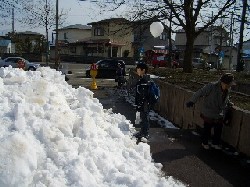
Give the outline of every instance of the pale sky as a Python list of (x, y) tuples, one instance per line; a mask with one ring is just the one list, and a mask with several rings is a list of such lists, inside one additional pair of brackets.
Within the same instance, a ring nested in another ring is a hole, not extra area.
[[(66, 26), (74, 24), (82, 24), (84, 25), (88, 23), (93, 22), (112, 17), (117, 17), (117, 14), (123, 14), (125, 11), (122, 9), (115, 12), (108, 12), (108, 11), (100, 13), (100, 9), (97, 7), (95, 2), (91, 2), (94, 0), (87, 0), (83, 1), (75, 0), (59, 0), (59, 9), (63, 8), (61, 9), (69, 10), (68, 14), (67, 19), (65, 22), (64, 26)], [(16, 32), (25, 31), (33, 31), (45, 34), (45, 28), (38, 28), (34, 29), (21, 27), (16, 21), (15, 28)], [(10, 25), (6, 25), (0, 26), (0, 35), (4, 35), (11, 31), (12, 26), (10, 21)], [(249, 30), (244, 32), (245, 36), (244, 41), (250, 39), (250, 37)], [(49, 36), (51, 39), (51, 32), (50, 30)], [(10, 19), (11, 21), (11, 17), (10, 15)]]
[[(85, 25), (86, 24), (94, 21), (98, 21), (105, 18), (108, 18), (113, 14), (106, 12), (100, 16), (100, 12), (97, 10), (97, 6), (90, 0), (85, 1), (71, 0), (70, 0), (71, 2), (69, 4), (69, 0), (59, 0), (59, 9), (69, 10), (66, 22), (65, 22), (64, 26), (72, 25), (73, 24), (81, 24)], [(15, 29), (17, 32), (24, 31), (28, 31), (26, 30), (38, 32), (44, 34), (45, 34), (45, 28), (36, 28), (36, 29), (21, 27), (19, 23), (17, 21), (15, 24)], [(0, 35), (4, 35), (11, 31), (12, 30), (11, 19), (11, 14), (10, 16), (10, 24), (8, 25), (0, 26)]]

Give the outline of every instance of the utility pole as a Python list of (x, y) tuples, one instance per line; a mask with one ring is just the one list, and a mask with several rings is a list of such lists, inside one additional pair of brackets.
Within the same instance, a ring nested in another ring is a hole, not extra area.
[[(169, 45), (168, 43), (169, 47), (169, 58), (168, 59), (170, 68), (172, 65), (172, 41), (171, 37), (172, 31), (172, 11), (170, 8), (170, 13), (169, 26), (168, 33), (169, 43), (168, 41)], [(171, 1), (170, 3), (172, 4), (172, 0)]]
[(59, 4), (58, 6), (58, 0), (56, 0), (56, 31), (55, 46), (55, 68), (58, 69), (59, 67), (59, 63), (61, 62), (59, 62), (58, 47), (58, 29), (59, 19), (58, 12), (59, 6), (58, 8)]
[(142, 12), (141, 5), (142, 7), (141, 0), (139, 2), (139, 23), (140, 21), (139, 25), (140, 23), (139, 28), (139, 61), (143, 61), (143, 51), (142, 36), (142, 20), (141, 15), (142, 17)]
[(232, 55), (233, 41), (233, 34), (234, 20), (234, 11), (232, 11), (231, 13), (231, 17), (230, 32), (230, 52), (229, 56), (230, 54), (229, 59), (229, 71), (231, 69), (232, 59)]
[(14, 13), (15, 15), (14, 10), (14, 6), (12, 9), (12, 33), (16, 32), (15, 31), (14, 24), (15, 26), (15, 18)]
[(46, 13), (45, 21), (46, 29), (46, 66), (49, 66), (49, 61), (48, 63), (49, 57), (48, 59), (49, 53), (49, 48), (48, 33), (48, 15), (49, 11), (48, 8), (48, 4), (47, 0), (46, 1), (45, 9)]
[[(214, 30), (213, 25), (210, 25), (210, 37), (211, 37), (209, 41), (210, 49), (209, 57), (209, 61), (211, 61), (211, 53), (215, 50), (214, 43), (213, 34)], [(214, 13), (213, 15), (213, 10), (212, 12), (211, 18), (212, 20)]]
[(243, 47), (243, 41), (244, 27), (246, 20), (246, 14), (247, 4), (248, 6), (247, 0), (242, 0), (243, 4), (242, 14), (241, 17), (240, 34), (239, 43), (238, 48), (237, 61), (236, 71), (238, 72), (243, 71), (242, 52), (244, 51), (242, 51)]

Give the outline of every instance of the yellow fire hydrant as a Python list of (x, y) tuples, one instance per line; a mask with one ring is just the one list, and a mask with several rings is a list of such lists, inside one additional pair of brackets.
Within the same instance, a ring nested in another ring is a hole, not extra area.
[(95, 63), (94, 62), (91, 66), (90, 70), (90, 74), (92, 78), (91, 89), (97, 89), (97, 85), (95, 77), (97, 76), (97, 67)]

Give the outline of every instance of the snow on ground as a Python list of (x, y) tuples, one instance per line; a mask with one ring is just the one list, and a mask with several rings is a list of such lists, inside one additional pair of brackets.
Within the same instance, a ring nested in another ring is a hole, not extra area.
[(23, 187), (33, 186), (40, 187), (62, 187), (66, 186), (79, 187), (120, 187), (118, 186), (143, 187), (184, 186), (182, 183), (170, 177), (165, 177), (161, 171), (162, 164), (154, 163), (151, 157), (149, 144), (141, 143), (137, 145), (135, 141), (131, 139), (131, 131), (132, 125), (123, 115), (112, 113), (112, 110), (104, 110), (102, 105), (99, 100), (93, 97), (93, 92), (82, 87), (76, 89), (69, 85), (64, 80), (64, 76), (59, 72), (47, 67), (41, 67), (36, 72), (10, 68), (0, 68), (0, 182), (0, 186)]

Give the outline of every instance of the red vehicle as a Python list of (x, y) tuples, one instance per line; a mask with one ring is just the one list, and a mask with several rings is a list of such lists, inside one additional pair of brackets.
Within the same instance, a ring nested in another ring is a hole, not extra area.
[(168, 67), (177, 68), (179, 66), (179, 62), (178, 64), (177, 60), (172, 60), (171, 64), (169, 66), (168, 63), (168, 58), (169, 58), (168, 54), (162, 53), (158, 53), (152, 50), (148, 50), (146, 53), (146, 62), (151, 65), (155, 68), (162, 67)]

